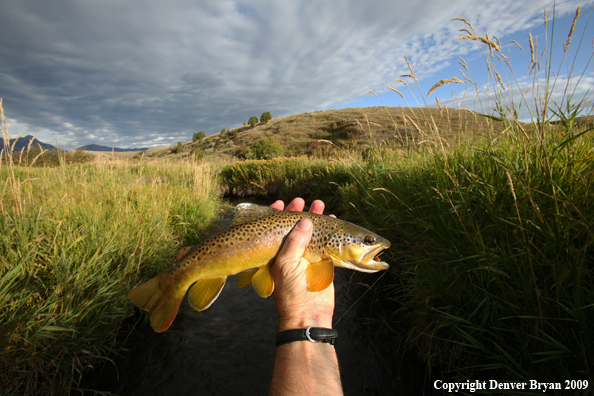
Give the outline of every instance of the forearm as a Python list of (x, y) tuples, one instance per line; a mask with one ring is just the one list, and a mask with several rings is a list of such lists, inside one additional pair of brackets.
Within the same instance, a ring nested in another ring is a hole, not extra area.
[(309, 396), (322, 395), (343, 395), (337, 358), (334, 346), (324, 343), (315, 343), (308, 341), (298, 341), (280, 345), (277, 349), (270, 392), (271, 396), (305, 395)]

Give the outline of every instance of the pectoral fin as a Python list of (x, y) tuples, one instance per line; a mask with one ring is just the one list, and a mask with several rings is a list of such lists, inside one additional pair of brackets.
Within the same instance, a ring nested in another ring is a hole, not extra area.
[(321, 261), (309, 264), (306, 270), (307, 287), (309, 291), (315, 292), (324, 290), (333, 282), (334, 274), (334, 266), (331, 259), (323, 259)]
[(190, 247), (183, 247), (178, 251), (177, 256), (176, 256), (178, 260), (180, 260), (191, 250), (192, 246), (188, 246)]
[(207, 278), (198, 280), (190, 289), (188, 299), (192, 307), (198, 311), (202, 311), (208, 308), (217, 298), (225, 285), (226, 277), (221, 277), (217, 278)]
[(252, 283), (255, 290), (261, 297), (266, 298), (271, 295), (274, 289), (274, 281), (270, 272), (270, 268), (267, 264), (266, 266), (259, 268), (257, 272), (253, 275), (252, 279)]
[(255, 273), (259, 271), (259, 269), (258, 268), (254, 268), (240, 273), (237, 278), (237, 285), (240, 287), (244, 287), (248, 285), (252, 284), (252, 279)]

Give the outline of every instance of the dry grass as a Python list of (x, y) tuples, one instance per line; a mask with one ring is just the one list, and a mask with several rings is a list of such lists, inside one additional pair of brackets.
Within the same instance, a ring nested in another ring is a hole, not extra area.
[[(343, 150), (357, 147), (374, 146), (385, 144), (406, 147), (422, 143), (444, 141), (449, 145), (454, 146), (467, 139), (480, 135), (490, 135), (495, 130), (501, 129), (497, 121), (470, 111), (443, 107), (435, 108), (378, 107), (349, 108), (298, 114), (273, 119), (266, 123), (261, 123), (254, 127), (243, 126), (209, 136), (198, 142), (186, 142), (178, 153), (174, 153), (173, 146), (148, 150), (142, 157), (143, 161), (175, 161), (191, 158), (193, 150), (198, 149), (203, 150), (209, 163), (222, 164), (237, 161), (236, 154), (258, 140), (268, 137), (274, 137), (284, 148), (287, 156), (305, 155), (328, 158), (328, 152), (337, 149)], [(136, 162), (139, 153), (98, 153), (99, 160), (108, 161), (123, 160)], [(237, 136), (232, 136), (236, 130)]]

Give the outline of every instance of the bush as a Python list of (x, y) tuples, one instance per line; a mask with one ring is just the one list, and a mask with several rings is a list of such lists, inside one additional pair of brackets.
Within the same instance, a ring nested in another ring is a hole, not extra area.
[(256, 116), (252, 116), (249, 120), (248, 123), (252, 128), (256, 126), (258, 122), (258, 120)]
[(204, 131), (199, 131), (201, 132), (195, 133), (193, 134), (193, 138), (192, 140), (193, 142), (200, 141), (204, 138), (206, 137), (206, 135)]
[(251, 149), (256, 159), (271, 159), (280, 156), (284, 154), (284, 147), (273, 138), (269, 137), (270, 138), (263, 138), (251, 144)]
[(182, 142), (178, 142), (177, 145), (172, 148), (171, 152), (174, 153), (180, 153), (183, 149), (183, 144)]
[(272, 119), (270, 112), (263, 112), (260, 118), (260, 122), (265, 123)]
[(204, 151), (202, 149), (198, 148), (197, 147), (194, 151), (193, 149), (193, 156), (196, 161), (200, 161), (200, 160), (204, 159), (205, 155)]

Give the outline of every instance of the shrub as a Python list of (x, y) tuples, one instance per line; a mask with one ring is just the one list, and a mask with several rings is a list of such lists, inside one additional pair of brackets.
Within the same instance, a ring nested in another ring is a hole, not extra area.
[(194, 151), (193, 149), (193, 156), (196, 161), (200, 161), (200, 160), (204, 159), (205, 155), (204, 151), (202, 149), (198, 148), (197, 147)]
[(270, 112), (263, 112), (260, 118), (260, 122), (265, 123), (272, 119)]
[(193, 138), (192, 140), (193, 142), (200, 141), (204, 138), (206, 137), (206, 135), (204, 131), (199, 131), (201, 132), (195, 133), (193, 134)]
[(264, 138), (252, 143), (251, 148), (253, 152), (256, 159), (271, 159), (280, 156), (284, 154), (284, 147), (273, 138), (269, 137), (270, 138)]
[(258, 122), (258, 120), (256, 116), (252, 116), (249, 120), (248, 123), (252, 128), (256, 126)]
[(171, 152), (174, 153), (180, 153), (183, 149), (183, 144), (182, 142), (178, 142), (177, 145), (172, 148)]

